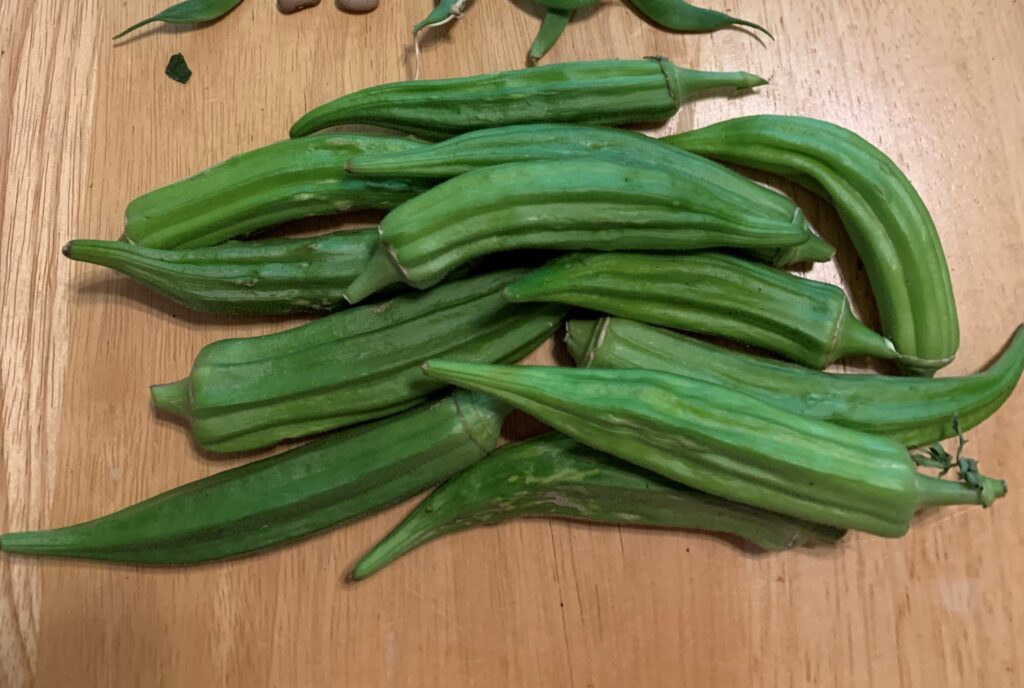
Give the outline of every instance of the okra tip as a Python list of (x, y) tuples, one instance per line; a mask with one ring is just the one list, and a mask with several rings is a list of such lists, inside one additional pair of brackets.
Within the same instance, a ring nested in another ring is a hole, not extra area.
[(342, 293), (345, 299), (351, 304), (356, 304), (387, 286), (407, 281), (404, 273), (392, 257), (389, 247), (382, 242), (359, 275), (349, 285)]
[(601, 345), (611, 321), (607, 316), (598, 320), (571, 320), (566, 323), (566, 330), (564, 340), (569, 351), (577, 367), (584, 368), (590, 367), (596, 351)]
[(152, 400), (156, 408), (182, 417), (188, 417), (191, 405), (191, 389), (189, 377), (172, 383), (154, 385), (150, 388)]

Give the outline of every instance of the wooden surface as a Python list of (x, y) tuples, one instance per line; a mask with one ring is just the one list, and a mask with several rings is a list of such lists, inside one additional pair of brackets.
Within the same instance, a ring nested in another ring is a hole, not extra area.
[[(411, 503), (288, 548), (225, 564), (170, 570), (0, 557), (0, 686), (573, 686), (1019, 686), (1024, 632), (1024, 498), (1024, 390), (1013, 401), (971, 437), (970, 453), (1011, 482), (1011, 497), (990, 510), (956, 509), (926, 517), (900, 542), (855, 535), (835, 550), (754, 556), (712, 537), (542, 522), (515, 523), (464, 534), (423, 548), (361, 585), (344, 583), (349, 565), (411, 507)], [(116, 45), (109, 35), (164, 5), (165, 0), (0, 2), (0, 420), (0, 529), (53, 527), (93, 517), (230, 465), (198, 456), (180, 427), (154, 418), (146, 386), (185, 375), (199, 346), (218, 338), (279, 330), (286, 323), (193, 315), (101, 269), (71, 264), (58, 251), (70, 237), (117, 237), (128, 199), (241, 151), (279, 139), (303, 110), (343, 92), (409, 75), (408, 26), (428, 10), (428, 0), (387, 0), (369, 16), (342, 15), (329, 3), (286, 18), (267, 0), (250, 0), (224, 20), (200, 30), (154, 28)], [(730, 1), (723, 9), (770, 26), (779, 40), (765, 44), (741, 31), (686, 37), (659, 32), (620, 4), (606, 1), (573, 23), (547, 61), (665, 54), (683, 66), (753, 70), (773, 79), (771, 86), (747, 97), (705, 100), (682, 109), (668, 131), (753, 112), (816, 115), (853, 128), (891, 154), (913, 179), (935, 216), (950, 261), (963, 329), (961, 354), (948, 373), (972, 372), (995, 354), (1024, 315), (1024, 4), (1016, 0), (969, 3), (947, 0)], [(520, 66), (539, 19), (527, 3), (479, 1), (451, 31), (425, 44), (423, 76), (436, 78)], [(169, 55), (182, 51), (196, 75), (183, 87), (162, 75)], [(797, 195), (827, 238), (840, 236), (834, 216), (805, 194)], [(872, 305), (861, 298), (863, 278), (845, 243), (842, 269), (870, 322)], [(836, 280), (833, 266), (817, 273)]]

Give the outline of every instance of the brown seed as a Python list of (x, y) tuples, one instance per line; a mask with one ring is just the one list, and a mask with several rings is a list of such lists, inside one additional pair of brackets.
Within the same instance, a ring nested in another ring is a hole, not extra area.
[(320, 0), (278, 0), (278, 9), (283, 13), (290, 14), (319, 4)]
[(369, 12), (377, 8), (380, 0), (336, 0), (337, 7), (343, 11), (359, 13)]

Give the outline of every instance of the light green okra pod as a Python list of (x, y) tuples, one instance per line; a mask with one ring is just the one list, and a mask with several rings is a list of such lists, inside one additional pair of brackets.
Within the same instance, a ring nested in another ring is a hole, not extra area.
[(1017, 329), (1003, 353), (982, 372), (962, 377), (927, 379), (873, 375), (831, 374), (733, 351), (666, 330), (622, 318), (604, 318), (599, 321), (574, 320), (567, 323), (566, 344), (578, 367), (633, 368), (673, 373), (718, 384), (755, 396), (789, 411), (890, 438), (908, 447), (927, 445), (958, 434), (951, 421), (956, 417), (961, 433), (975, 427), (996, 412), (1011, 395), (1024, 370), (1024, 326)]
[(347, 310), (274, 335), (218, 341), (202, 349), (188, 378), (151, 388), (156, 407), (183, 417), (190, 422), (193, 437), (205, 449), (217, 452), (247, 451), (397, 413), (438, 392), (443, 385), (424, 375), (419, 367), (427, 357), (441, 355), (477, 361), (515, 362), (553, 333), (564, 315), (565, 307), (509, 305), (500, 291), (524, 271), (512, 270), (451, 282), (425, 293), (399, 297), (383, 303)]
[(553, 434), (505, 446), (437, 488), (405, 519), (358, 562), (351, 575), (355, 579), (366, 578), (409, 551), (441, 536), (482, 525), (489, 525), (524, 517), (550, 517), (618, 525), (690, 529), (735, 535), (763, 549), (776, 551), (809, 544), (834, 543), (842, 537), (843, 531), (790, 518), (721, 499), (685, 487), (585, 446), (563, 435)]
[(771, 351), (811, 367), (822, 368), (845, 356), (868, 355), (884, 359), (898, 358), (890, 342), (854, 318), (844, 292), (839, 288), (725, 254), (702, 252), (676, 255), (633, 253), (572, 254), (555, 260), (507, 286), (505, 296), (513, 303), (537, 302), (560, 303), (588, 308), (600, 312), (703, 334), (716, 335)]
[[(691, 193), (711, 196), (726, 207), (745, 208), (749, 211), (789, 222), (801, 213), (792, 200), (708, 159), (635, 132), (611, 128), (566, 124), (526, 124), (472, 131), (434, 144), (401, 151), (367, 153), (353, 156), (346, 164), (346, 170), (359, 177), (446, 179), (478, 169), (513, 162), (605, 157), (649, 167), (656, 166), (677, 175), (689, 177), (694, 183)], [(780, 266), (805, 261), (829, 261), (835, 250), (814, 234), (805, 243), (780, 251), (767, 252), (761, 258)]]
[(346, 296), (353, 304), (386, 286), (403, 281), (423, 290), (440, 281), (451, 270), (480, 255), (513, 249), (662, 250), (691, 250), (713, 247), (729, 247), (773, 253), (806, 243), (812, 235), (801, 212), (787, 220), (753, 207), (688, 174), (629, 161), (575, 158), (563, 160), (512, 163), (475, 170), (446, 181), (391, 212), (380, 224), (382, 243), (362, 274), (346, 289)]
[(959, 325), (949, 271), (936, 227), (922, 199), (902, 171), (885, 154), (855, 133), (830, 123), (804, 117), (758, 116), (730, 120), (696, 131), (668, 137), (661, 140), (702, 155), (780, 174), (833, 202), (865, 267), (878, 304), (884, 333), (892, 340), (909, 371), (930, 375), (953, 360), (959, 345)]
[(344, 173), (344, 164), (350, 156), (367, 152), (393, 152), (425, 145), (410, 138), (346, 134), (329, 134), (296, 141), (286, 140), (235, 156), (198, 174), (151, 191), (132, 200), (126, 211), (123, 238), (130, 243), (153, 248), (194, 248), (210, 246), (301, 218), (334, 214), (357, 209), (391, 208), (429, 188), (430, 184), (422, 181), (356, 179)]
[(342, 292), (365, 266), (380, 241), (375, 228), (296, 239), (281, 239), (235, 242), (195, 249), (152, 249), (119, 241), (73, 240), (62, 251), (69, 258), (112, 268), (193, 310), (235, 314), (282, 314), (329, 311), (347, 305)]
[(891, 537), (905, 534), (915, 513), (921, 508), (957, 504), (989, 504), (1006, 494), (1006, 483), (980, 475), (975, 462), (960, 462), (961, 483), (920, 474), (905, 447), (891, 440), (798, 415), (732, 389), (690, 378), (652, 371), (582, 369), (554, 367), (500, 366), (433, 360), (426, 364), (427, 373), (439, 380), (491, 394), (581, 442), (703, 492), (807, 521)]
[(397, 503), (449, 477), (482, 458), (494, 447), (508, 407), (482, 395), (461, 392), (390, 418), (330, 435), (276, 456), (252, 462), (182, 486), (116, 512), (85, 523), (45, 531), (10, 533), (0, 536), (0, 547), (4, 552), (103, 560), (143, 564), (190, 564), (228, 558), (289, 542)]
[(566, 63), (445, 80), (398, 82), (373, 86), (341, 97), (309, 111), (292, 126), (290, 135), (295, 138), (341, 124), (370, 124), (412, 133), (427, 138), (444, 138), (475, 129), (533, 122), (571, 122), (609, 125), (663, 120), (671, 116), (683, 102), (702, 92), (723, 88), (747, 89), (768, 83), (760, 77), (744, 72), (704, 72), (680, 68), (663, 58), (655, 57), (638, 60), (610, 60)]

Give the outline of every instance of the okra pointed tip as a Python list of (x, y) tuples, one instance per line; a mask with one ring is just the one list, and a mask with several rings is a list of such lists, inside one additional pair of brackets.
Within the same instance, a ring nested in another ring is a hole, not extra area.
[(349, 285), (342, 293), (345, 299), (351, 304), (356, 304), (387, 286), (405, 281), (405, 275), (392, 259), (388, 247), (381, 243), (361, 273)]
[(150, 389), (153, 403), (156, 408), (182, 417), (188, 417), (191, 405), (191, 387), (189, 377), (172, 383), (153, 385)]
[(73, 247), (74, 241), (70, 241), (63, 246), (61, 250), (62, 255), (67, 258), (73, 259)]

